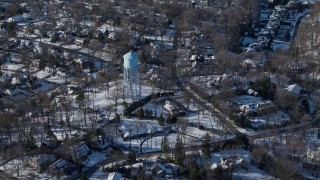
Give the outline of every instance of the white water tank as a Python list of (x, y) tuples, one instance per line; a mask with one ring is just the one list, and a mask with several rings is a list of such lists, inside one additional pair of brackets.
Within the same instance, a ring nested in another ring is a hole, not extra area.
[(124, 93), (126, 97), (127, 98), (136, 99), (140, 99), (141, 97), (141, 87), (140, 80), (139, 61), (139, 56), (137, 52), (131, 51), (129, 52), (123, 56), (124, 60), (124, 65), (123, 63), (124, 69)]
[(124, 68), (134, 68), (138, 67), (139, 57), (138, 53), (133, 51), (131, 51), (129, 52), (123, 56), (124, 60)]

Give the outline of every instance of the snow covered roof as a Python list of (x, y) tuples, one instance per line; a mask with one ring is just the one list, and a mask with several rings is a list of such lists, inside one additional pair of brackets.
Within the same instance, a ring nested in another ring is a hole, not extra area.
[(11, 22), (22, 22), (24, 20), (22, 16), (20, 15), (15, 15), (17, 16), (13, 16), (7, 19), (9, 20), (6, 21)]
[(172, 50), (174, 45), (173, 42), (165, 42), (164, 43), (163, 42), (165, 49), (170, 50)]
[(245, 59), (243, 62), (243, 64), (248, 64), (252, 66), (252, 67), (256, 67), (256, 62), (255, 64), (254, 60), (250, 59)]
[(242, 163), (243, 161), (242, 157), (239, 155), (233, 155), (229, 157), (220, 158), (220, 163), (219, 163), (223, 169), (226, 169), (233, 165), (237, 165)]
[(136, 164), (132, 164), (131, 167), (134, 168), (138, 168), (143, 167), (143, 163), (134, 163)]
[(193, 61), (197, 60), (197, 55), (191, 55), (190, 60)]
[(269, 77), (272, 83), (277, 84), (280, 82), (280, 83), (284, 85), (284, 84), (288, 84), (288, 82), (292, 79), (284, 75), (279, 75), (281, 76), (275, 75), (270, 75)]
[(48, 161), (52, 162), (56, 160), (56, 157), (53, 155), (41, 154), (43, 155), (39, 155), (41, 156), (37, 159), (37, 163), (39, 164), (42, 164)]
[(108, 180), (120, 180), (122, 178), (122, 174), (121, 174), (117, 172), (113, 172), (111, 173), (110, 173), (107, 179)]
[(82, 143), (74, 148), (74, 152), (77, 157), (81, 157), (87, 155), (90, 150), (87, 145), (83, 142), (84, 143)]
[(211, 169), (213, 170), (217, 168), (219, 166), (215, 163), (213, 163), (210, 168)]
[(254, 96), (258, 95), (258, 92), (254, 91), (256, 90), (250, 89), (246, 91), (248, 92), (247, 93), (250, 95), (256, 95)]
[(292, 84), (294, 85), (290, 85), (286, 88), (285, 89), (285, 90), (294, 94), (299, 94), (300, 93), (302, 89), (301, 86), (300, 86), (297, 84)]
[(55, 162), (51, 165), (50, 166), (50, 167), (58, 169), (60, 169), (67, 165), (69, 163), (71, 162), (69, 162), (64, 159), (59, 159), (59, 160)]

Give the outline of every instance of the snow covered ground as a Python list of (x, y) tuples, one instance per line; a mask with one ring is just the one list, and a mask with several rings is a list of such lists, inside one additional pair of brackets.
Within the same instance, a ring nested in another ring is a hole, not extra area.
[(47, 72), (43, 70), (41, 70), (36, 72), (33, 74), (33, 75), (37, 77), (39, 79), (43, 79), (51, 75), (50, 74), (50, 73)]
[(33, 159), (26, 155), (22, 155), (18, 157), (10, 161), (4, 165), (0, 167), (0, 171), (1, 170), (9, 174), (14, 177), (18, 178), (19, 179), (32, 179), (38, 176), (38, 172), (35, 167), (33, 167), (28, 163)]
[[(285, 134), (281, 134), (276, 136), (273, 136), (257, 139), (253, 142), (258, 145), (263, 145), (267, 144), (271, 147), (273, 144), (277, 144), (277, 146), (283, 149), (285, 148), (289, 148), (289, 147), (294, 141), (298, 141), (299, 146), (305, 146), (306, 150), (304, 156), (305, 154), (307, 158), (311, 160), (320, 160), (320, 134), (319, 136), (320, 129), (318, 128), (309, 128), (311, 129), (297, 131), (293, 132), (289, 132)], [(299, 148), (298, 145), (295, 145), (295, 148)]]
[[(254, 140), (254, 144), (266, 147), (269, 147), (269, 149), (272, 149), (272, 154), (275, 150), (275, 152), (281, 156), (294, 155), (301, 157), (299, 163), (306, 162), (313, 164), (319, 162), (320, 158), (320, 129), (316, 127), (313, 128), (303, 129), (296, 131), (289, 131), (286, 133), (262, 138)], [(301, 170), (303, 175), (312, 179), (316, 179), (314, 172), (302, 168)]]
[(57, 76), (50, 76), (47, 78), (46, 79), (47, 81), (59, 84), (65, 84), (66, 82), (66, 78), (64, 77), (59, 76), (55, 75)]
[(25, 65), (12, 63), (6, 62), (2, 64), (1, 67), (2, 70), (7, 70), (14, 71), (21, 70), (24, 66)]

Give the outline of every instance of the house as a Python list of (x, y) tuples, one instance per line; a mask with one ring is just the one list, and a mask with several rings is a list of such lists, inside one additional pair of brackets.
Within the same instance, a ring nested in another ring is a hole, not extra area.
[(194, 72), (198, 71), (204, 66), (202, 64), (197, 61), (194, 61), (191, 66), (191, 71)]
[(32, 20), (32, 17), (30, 13), (23, 13), (22, 16), (23, 19), (28, 20)]
[(246, 114), (254, 114), (261, 115), (273, 113), (277, 112), (277, 106), (270, 101), (271, 100), (267, 100), (265, 101), (258, 102), (256, 103), (252, 103), (244, 104), (239, 106), (240, 111)]
[(206, 57), (202, 55), (191, 55), (190, 60), (192, 63), (195, 62), (199, 62), (205, 65), (208, 65), (210, 61), (215, 59), (215, 57), (213, 56), (206, 56)]
[[(152, 173), (156, 180), (157, 179), (172, 179), (177, 178), (173, 176), (176, 174), (179, 174), (180, 170), (180, 167), (174, 164), (167, 163), (165, 164), (158, 162), (154, 162), (151, 167), (151, 169)], [(146, 174), (148, 170), (148, 164), (146, 164), (145, 167)]]
[(132, 164), (131, 167), (131, 172), (130, 173), (131, 177), (133, 177), (138, 176), (140, 168), (141, 169), (143, 169), (143, 163), (134, 163), (136, 164)]
[(152, 125), (148, 126), (141, 123), (141, 124), (134, 125), (130, 126), (120, 126), (118, 129), (120, 135), (121, 133), (122, 138), (125, 140), (131, 139), (134, 138), (146, 136), (152, 133), (152, 134), (163, 133), (163, 127), (161, 126), (156, 126)]
[(38, 59), (33, 59), (31, 63), (32, 67), (39, 69), (40, 67), (40, 61), (42, 60)]
[(56, 157), (54, 155), (42, 154), (36, 159), (36, 160), (35, 164), (34, 164), (37, 169), (39, 169), (39, 170), (48, 168), (49, 166), (50, 165), (56, 161)]
[(103, 40), (106, 35), (108, 34), (108, 30), (97, 29), (94, 34), (94, 37), (99, 40)]
[(246, 59), (241, 63), (241, 67), (242, 66), (244, 70), (250, 70), (251, 68), (255, 68), (256, 66), (255, 62), (251, 59)]
[(84, 27), (79, 33), (80, 37), (86, 37), (91, 33), (91, 29), (87, 27)]
[(58, 50), (54, 49), (48, 49), (48, 53), (58, 59), (63, 59), (64, 58), (62, 52), (61, 54)]
[(56, 72), (56, 68), (48, 64), (47, 65), (44, 70), (46, 72), (53, 74)]
[[(62, 143), (55, 138), (53, 137), (49, 137), (47, 138), (42, 142), (41, 147), (46, 147), (52, 149), (54, 149), (58, 147), (58, 146)], [(37, 102), (40, 102), (38, 101), (40, 100), (36, 99)]]
[(82, 143), (72, 148), (73, 154), (76, 157), (74, 158), (81, 159), (86, 158), (90, 151), (89, 147), (83, 142)]
[(15, 22), (19, 23), (24, 21), (24, 19), (22, 15), (15, 15), (17, 16), (13, 16), (7, 19), (7, 22)]
[(62, 77), (66, 77), (66, 69), (65, 69), (61, 67), (60, 67), (58, 68), (57, 69), (57, 73), (56, 71), (57, 75), (58, 75)]
[(267, 100), (262, 102), (257, 103), (256, 108), (257, 110), (257, 114), (260, 115), (268, 114), (277, 112), (277, 106), (270, 101), (271, 100)]
[(166, 167), (165, 174), (165, 179), (180, 179), (176, 177), (175, 178), (175, 174), (180, 174), (180, 171), (181, 167), (175, 164), (169, 163), (165, 163), (167, 164), (164, 164), (165, 169)]
[(293, 94), (296, 94), (297, 95), (301, 93), (302, 87), (297, 84), (292, 84), (294, 85), (289, 85), (289, 86), (285, 88), (285, 91), (289, 92)]
[(214, 80), (210, 83), (211, 85), (212, 86), (216, 86), (218, 87), (225, 83), (231, 82), (233, 79), (233, 77), (227, 74), (223, 74), (223, 75), (217, 77), (213, 79)]
[(148, 176), (152, 176), (153, 175), (152, 172), (152, 165), (155, 163), (151, 161), (144, 161), (143, 164), (144, 174)]
[(240, 155), (230, 155), (232, 156), (220, 158), (220, 160), (219, 165), (224, 169), (234, 168), (238, 168), (245, 167), (246, 165), (246, 163)]
[(19, 78), (17, 77), (13, 77), (10, 83), (12, 85), (16, 85), (21, 84), (21, 82)]
[(89, 44), (90, 42), (90, 40), (85, 38), (76, 38), (74, 42), (76, 42), (74, 43), (80, 46), (85, 46)]
[(40, 43), (34, 43), (34, 45), (33, 52), (38, 54), (42, 54), (42, 45), (41, 47)]
[(6, 83), (10, 81), (12, 79), (13, 75), (14, 74), (3, 73), (0, 78), (0, 82)]
[(114, 40), (118, 40), (119, 39), (119, 35), (117, 31), (114, 31), (109, 33), (108, 38)]
[(71, 174), (75, 169), (75, 165), (68, 161), (64, 159), (59, 159), (59, 160), (50, 165), (48, 171), (49, 169), (49, 172), (53, 174), (60, 173)]
[(151, 171), (152, 171), (155, 177), (159, 178), (163, 178), (165, 176), (167, 169), (164, 167), (165, 166), (159, 163), (155, 162), (151, 167)]
[(174, 43), (169, 41), (167, 42), (163, 42), (163, 45), (166, 50), (172, 50), (174, 47)]
[(21, 63), (23, 56), (19, 54), (15, 53), (10, 53), (8, 57), (9, 62), (16, 63)]
[(65, 42), (67, 44), (71, 44), (75, 42), (75, 37), (69, 34), (65, 34), (61, 37), (61, 41)]

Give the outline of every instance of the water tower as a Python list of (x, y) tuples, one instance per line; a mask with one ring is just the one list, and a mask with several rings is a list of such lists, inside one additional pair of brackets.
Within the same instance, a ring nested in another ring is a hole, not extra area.
[(124, 60), (124, 91), (126, 98), (137, 99), (139, 99), (141, 96), (141, 88), (140, 79), (139, 66), (138, 61), (139, 63), (139, 57), (138, 53), (131, 50), (131, 51), (126, 54), (123, 56)]

